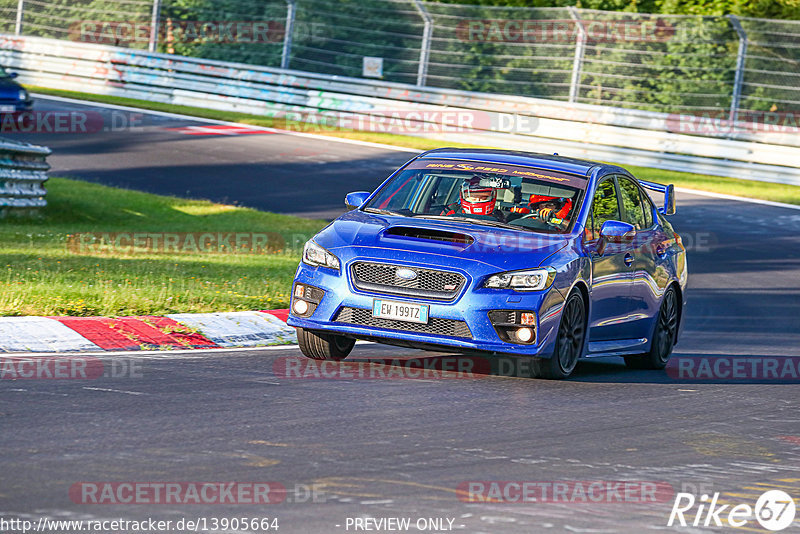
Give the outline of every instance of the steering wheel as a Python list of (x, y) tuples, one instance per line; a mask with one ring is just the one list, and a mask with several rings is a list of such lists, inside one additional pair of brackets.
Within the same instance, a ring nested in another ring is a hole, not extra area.
[(522, 216), (521, 219), (536, 218), (540, 219), (544, 222), (548, 222), (547, 218), (548, 220), (555, 213), (556, 209), (548, 209), (545, 213), (540, 215), (539, 209), (527, 215)]

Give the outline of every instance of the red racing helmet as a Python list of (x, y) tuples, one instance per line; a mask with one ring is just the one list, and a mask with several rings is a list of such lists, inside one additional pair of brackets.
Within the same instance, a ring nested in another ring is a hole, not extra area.
[(461, 208), (463, 213), (482, 215), (490, 215), (494, 210), (496, 202), (496, 190), (492, 187), (480, 185), (480, 178), (473, 178), (462, 182), (460, 198), (461, 200)]

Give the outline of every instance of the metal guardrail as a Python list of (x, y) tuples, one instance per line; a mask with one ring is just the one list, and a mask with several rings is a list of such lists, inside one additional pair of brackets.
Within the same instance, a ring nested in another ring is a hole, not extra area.
[[(37, 38), (0, 35), (0, 62), (19, 72), (21, 81), (29, 84), (192, 106), (242, 112), (281, 118), (329, 113), (346, 113), (355, 116), (374, 117), (399, 111), (412, 112), (461, 111), (479, 114), (481, 124), (468, 132), (453, 134), (434, 134), (436, 138), (459, 142), (565, 154), (651, 167), (800, 185), (800, 159), (796, 157), (800, 139), (796, 132), (766, 131), (740, 121), (735, 131), (706, 132), (705, 136), (680, 133), (680, 115), (575, 103), (432, 88), (192, 58), (98, 45)], [(518, 124), (520, 117), (527, 119), (528, 128), (504, 127), (504, 123)]]
[(9, 140), (0, 138), (0, 218), (9, 215), (32, 215), (46, 205), (44, 183), (48, 179), (47, 171), (50, 167), (45, 158), (52, 152), (49, 148)]

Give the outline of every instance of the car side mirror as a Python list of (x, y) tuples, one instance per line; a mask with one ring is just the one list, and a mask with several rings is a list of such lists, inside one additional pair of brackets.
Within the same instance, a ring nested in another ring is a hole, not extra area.
[(634, 226), (628, 223), (612, 220), (608, 220), (602, 226), (600, 232), (600, 236), (597, 247), (597, 251), (601, 255), (603, 254), (606, 244), (611, 243), (621, 243), (632, 240), (635, 235), (636, 231)]
[(16, 72), (10, 72), (12, 73), (8, 73), (9, 78), (16, 78), (18, 77), (18, 73)]
[(371, 193), (364, 191), (358, 191), (349, 193), (345, 197), (345, 204), (349, 210), (353, 210), (361, 207), (368, 198)]

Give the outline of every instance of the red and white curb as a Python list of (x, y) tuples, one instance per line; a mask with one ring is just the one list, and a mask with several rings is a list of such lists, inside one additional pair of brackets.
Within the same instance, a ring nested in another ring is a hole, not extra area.
[(114, 351), (141, 350), (204, 349), (292, 344), (296, 343), (295, 329), (286, 325), (288, 310), (272, 310), (197, 314), (173, 314), (165, 316), (99, 317), (0, 317), (0, 353)]

